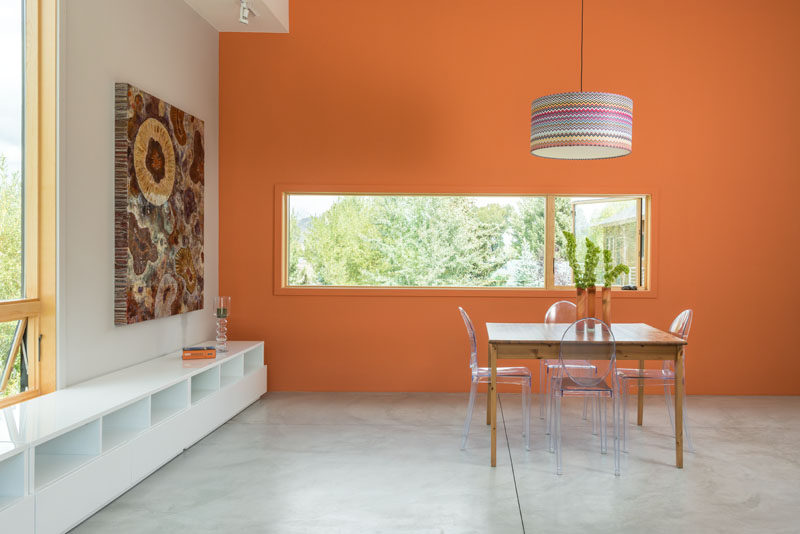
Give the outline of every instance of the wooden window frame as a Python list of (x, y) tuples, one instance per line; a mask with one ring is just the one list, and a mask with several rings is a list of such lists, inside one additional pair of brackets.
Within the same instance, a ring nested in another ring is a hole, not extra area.
[(24, 202), (23, 252), (25, 298), (0, 302), (0, 321), (4, 322), (27, 319), (28, 390), (0, 400), (0, 408), (56, 390), (56, 228), (57, 183), (56, 179), (57, 129), (57, 53), (58, 49), (57, 26), (58, 15), (57, 0), (27, 0), (24, 5), (25, 17), (24, 170), (23, 196)]
[(553, 269), (545, 269), (545, 288), (493, 287), (395, 287), (373, 286), (288, 286), (288, 229), (289, 225), (288, 196), (294, 194), (343, 195), (348, 194), (372, 195), (531, 196), (546, 197), (546, 222), (545, 265), (552, 265), (554, 254), (554, 223), (555, 197), (641, 197), (645, 203), (647, 220), (643, 223), (646, 245), (645, 253), (647, 265), (645, 286), (636, 291), (626, 291), (614, 287), (615, 295), (621, 298), (646, 299), (657, 298), (657, 228), (653, 223), (657, 208), (658, 191), (643, 192), (619, 191), (592, 192), (580, 187), (544, 187), (537, 190), (527, 190), (523, 188), (438, 186), (422, 185), (404, 188), (388, 186), (361, 186), (347, 185), (331, 186), (308, 184), (276, 184), (274, 188), (273, 223), (274, 234), (273, 249), (273, 295), (280, 296), (368, 296), (482, 297), (569, 298), (574, 296), (574, 287), (558, 287), (553, 285)]
[[(555, 224), (555, 197), (590, 198), (592, 200), (583, 200), (573, 204), (573, 233), (575, 230), (574, 226), (575, 214), (575, 205), (580, 204), (601, 203), (610, 200), (637, 200), (637, 226), (636, 233), (639, 237), (639, 243), (637, 243), (637, 256), (639, 260), (640, 284), (637, 284), (637, 291), (647, 291), (651, 286), (649, 274), (645, 269), (648, 262), (650, 237), (648, 222), (650, 218), (651, 200), (651, 195), (647, 194), (634, 195), (630, 194), (616, 195), (611, 194), (593, 195), (563, 194), (559, 195), (548, 195), (548, 203), (552, 203), (552, 208), (548, 205), (547, 218)], [(546, 256), (545, 265), (550, 265), (549, 274), (553, 278), (555, 270), (554, 264), (555, 258), (554, 227), (547, 230), (552, 241), (546, 244)], [(553, 279), (550, 283), (545, 285), (547, 289), (571, 289), (573, 286), (556, 286)], [(613, 290), (621, 290), (621, 286), (612, 286)]]

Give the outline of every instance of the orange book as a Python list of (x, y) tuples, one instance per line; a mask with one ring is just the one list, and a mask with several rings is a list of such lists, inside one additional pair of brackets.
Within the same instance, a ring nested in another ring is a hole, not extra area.
[(216, 356), (216, 348), (212, 346), (213, 347), (185, 347), (183, 351), (182, 360), (204, 359), (214, 359)]

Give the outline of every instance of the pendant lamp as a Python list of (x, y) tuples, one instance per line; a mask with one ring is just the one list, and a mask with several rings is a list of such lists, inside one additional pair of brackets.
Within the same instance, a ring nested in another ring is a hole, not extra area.
[(580, 91), (546, 95), (533, 101), (531, 109), (531, 154), (545, 158), (578, 160), (611, 158), (625, 156), (631, 152), (632, 144), (632, 135), (633, 103), (631, 99), (619, 94), (600, 92), (583, 92), (582, 87), (583, 59), (583, 0), (581, 0), (581, 44)]

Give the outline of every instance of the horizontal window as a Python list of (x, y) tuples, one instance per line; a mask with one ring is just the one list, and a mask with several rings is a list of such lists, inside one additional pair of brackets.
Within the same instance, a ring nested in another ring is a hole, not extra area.
[(645, 196), (603, 197), (556, 196), (394, 195), (286, 193), (285, 275), (284, 286), (297, 287), (526, 288), (549, 289), (572, 285), (572, 273), (565, 257), (565, 230), (573, 232), (579, 241), (578, 258), (582, 261), (586, 237), (610, 251), (614, 262), (627, 264), (631, 273), (615, 280), (615, 285), (645, 286), (645, 218), (648, 202)]

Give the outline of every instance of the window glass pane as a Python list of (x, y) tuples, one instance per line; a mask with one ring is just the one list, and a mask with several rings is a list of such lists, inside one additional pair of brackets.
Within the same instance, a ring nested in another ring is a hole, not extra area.
[(541, 197), (382, 195), (331, 195), (291, 194), (289, 198), (289, 232), (288, 283), (293, 286), (515, 287), (544, 287), (545, 199)]
[(24, 349), (25, 333), (25, 321), (10, 321), (0, 323), (0, 398), (18, 394), (28, 389), (28, 376), (27, 355)]
[[(586, 250), (585, 239), (589, 238), (600, 247), (611, 251), (613, 264), (622, 263), (629, 267), (631, 273), (622, 275), (614, 281), (614, 285), (642, 285), (641, 260), (642, 246), (640, 234), (643, 201), (639, 198), (615, 198), (559, 197), (556, 201), (556, 219), (555, 284), (563, 286), (572, 285), (572, 273), (565, 256), (565, 240), (563, 236), (563, 230), (573, 231), (577, 238), (577, 260), (582, 265)], [(603, 262), (601, 257), (597, 270), (597, 286), (603, 285)]]
[(0, 301), (22, 297), (22, 217), (23, 105), (23, 24), (22, 11), (23, 3), (19, 0), (0, 0), (0, 93)]
[(569, 286), (573, 284), (573, 278), (571, 269), (565, 255), (566, 245), (566, 240), (563, 233), (565, 231), (573, 232), (572, 213), (572, 203), (570, 198), (564, 197), (555, 197), (555, 237), (554, 241), (555, 245), (554, 256), (554, 282), (555, 286)]

